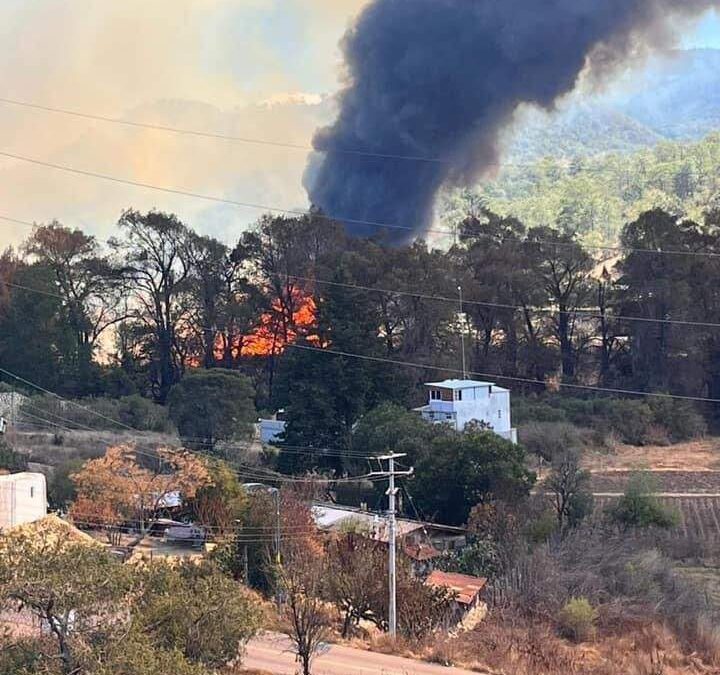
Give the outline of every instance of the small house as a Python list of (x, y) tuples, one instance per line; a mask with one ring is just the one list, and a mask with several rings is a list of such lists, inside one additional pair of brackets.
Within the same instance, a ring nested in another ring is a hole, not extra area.
[(45, 475), (38, 473), (23, 472), (0, 476), (0, 530), (38, 521), (47, 515), (47, 491)]
[[(442, 555), (443, 551), (458, 550), (466, 546), (467, 541), (466, 532), (463, 528), (424, 522), (407, 518), (397, 517), (396, 522), (396, 539), (398, 551), (402, 551), (412, 562), (414, 571), (419, 575), (427, 574), (432, 568), (433, 561)], [(334, 504), (316, 503), (312, 509), (314, 521), (319, 530), (328, 533), (355, 532), (387, 545), (389, 541), (388, 515)]]
[(474, 424), (487, 429), (512, 442), (517, 444), (517, 431), (512, 426), (511, 418), (510, 391), (491, 382), (453, 379), (440, 382), (426, 383), (428, 391), (428, 404), (416, 409), (426, 421), (439, 424), (448, 424), (460, 432), (464, 431), (468, 426)]
[(437, 588), (444, 588), (454, 593), (453, 606), (453, 621), (461, 622), (468, 613), (480, 607), (481, 603), (481, 593), (487, 583), (487, 579), (458, 573), (451, 573), (435, 570), (427, 578), (424, 584)]

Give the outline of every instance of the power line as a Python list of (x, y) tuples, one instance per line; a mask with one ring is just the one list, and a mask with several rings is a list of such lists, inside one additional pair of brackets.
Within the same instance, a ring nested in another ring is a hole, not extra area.
[[(230, 199), (164, 186), (160, 186), (92, 171), (75, 168), (67, 165), (49, 162), (12, 153), (0, 151), (0, 156), (19, 161), (72, 174), (90, 177), (115, 183), (213, 202), (272, 213), (316, 218), (324, 221), (385, 229), (400, 230), (413, 234), (417, 229), (412, 226), (331, 215), (311, 210), (292, 209)], [(633, 252), (656, 254), (720, 257), (720, 253), (696, 251), (662, 250), (581, 244), (586, 249), (618, 253)], [(559, 242), (535, 238), (534, 243), (560, 247), (575, 247), (580, 245), (574, 242)], [(434, 234), (455, 235), (457, 231), (448, 229), (429, 228), (418, 234)], [(0, 216), (1, 220), (27, 225), (33, 225), (28, 222)], [(478, 238), (494, 238), (483, 233), (478, 233), (471, 236)]]
[(372, 158), (390, 159), (431, 163), (449, 164), (450, 160), (423, 156), (376, 152), (354, 149), (331, 148), (320, 150), (308, 145), (218, 133), (124, 119), (60, 108), (6, 98), (0, 98), (0, 103), (86, 119), (121, 125), (128, 127), (141, 128), (197, 137), (298, 150), (308, 152), (321, 152), (327, 154), (351, 155)]
[[(389, 289), (337, 282), (293, 275), (287, 275), (291, 278), (332, 286), (413, 297), (436, 301), (441, 301), (457, 305), (457, 298), (448, 297), (395, 289)], [(590, 318), (604, 318), (594, 310), (580, 309), (569, 311), (564, 311), (552, 308), (546, 308), (480, 301), (463, 298), (462, 304), (519, 311), (526, 310), (536, 313), (545, 313), (563, 315), (583, 314)], [(720, 323), (691, 321), (687, 320), (649, 318), (623, 315), (612, 315), (607, 317), (616, 320), (668, 324), (674, 324), (687, 326), (720, 328)]]
[[(360, 482), (374, 479), (371, 473), (355, 476), (330, 477), (313, 475), (304, 477), (289, 476), (261, 467), (250, 466), (238, 461), (238, 470), (233, 471), (239, 476), (274, 482), (297, 483), (323, 483), (328, 484)], [(130, 426), (104, 415), (44, 388), (1, 367), (0, 372), (26, 385), (105, 420), (115, 423), (127, 430), (143, 434), (142, 430)], [(49, 420), (43, 419), (48, 425), (68, 431), (75, 431), (70, 428)], [(133, 453), (156, 459), (158, 455), (134, 448)], [(299, 446), (293, 446), (294, 450), (307, 450), (309, 454), (320, 454), (316, 448), (303, 448)], [(214, 459), (203, 453), (194, 453), (188, 448), (182, 448), (181, 451), (192, 454), (198, 454), (209, 461)], [(56, 418), (81, 427), (81, 424), (50, 412)], [(98, 431), (86, 426), (84, 430), (93, 431)], [(351, 458), (371, 459), (368, 456)], [(29, 413), (31, 417), (39, 418)]]
[[(593, 310), (581, 308), (565, 311), (553, 308), (545, 308), (475, 300), (463, 298), (463, 305), (471, 305), (490, 308), (569, 316), (580, 315), (590, 319), (600, 319), (605, 318), (620, 321), (705, 328), (720, 328), (720, 322), (707, 322), (677, 319), (663, 319), (615, 314), (604, 317)], [(288, 278), (323, 285), (410, 297), (453, 304), (457, 304), (457, 299), (445, 296), (435, 295), (398, 289), (392, 289), (331, 281), (310, 277), (288, 274)], [(12, 282), (0, 280), (0, 286), (5, 286), (36, 293), (66, 301), (65, 296), (52, 292), (34, 288)], [(196, 330), (208, 330), (216, 332), (221, 331), (219, 327), (198, 326)]]
[[(40, 111), (135, 128), (147, 129), (181, 135), (236, 142), (327, 154), (351, 155), (372, 158), (403, 160), (425, 163), (452, 164), (452, 160), (446, 158), (373, 151), (353, 148), (317, 148), (312, 145), (228, 134), (218, 132), (186, 128), (109, 116), (4, 97), (0, 97), (0, 103)], [(526, 168), (538, 169), (545, 158), (541, 158), (534, 162), (487, 162), (484, 166), (491, 167)], [(571, 170), (566, 158), (551, 158), (554, 163), (552, 168), (563, 170)], [(599, 167), (595, 168), (585, 166), (582, 171), (604, 171)]]
[(55, 398), (98, 417), (111, 422), (127, 430), (136, 432), (141, 431), (132, 427), (75, 402), (64, 398), (56, 393), (42, 387), (1, 367), (0, 368), (0, 373)]
[[(409, 362), (405, 361), (359, 354), (337, 350), (318, 348), (307, 345), (287, 344), (286, 347), (350, 358), (354, 358), (376, 362), (410, 367), (420, 369), (462, 374), (462, 371), (454, 368)], [(720, 403), (720, 399), (668, 394), (660, 392), (651, 392), (566, 383), (559, 382), (557, 386), (561, 387), (591, 391), (625, 395), (640, 396), (708, 403)], [(537, 379), (528, 378), (498, 374), (494, 374), (475, 372), (469, 372), (467, 375), (504, 380), (547, 386), (547, 382)]]

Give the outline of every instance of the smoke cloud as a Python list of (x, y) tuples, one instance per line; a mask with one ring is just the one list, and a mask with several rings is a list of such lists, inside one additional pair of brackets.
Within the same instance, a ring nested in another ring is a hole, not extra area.
[[(348, 76), (336, 123), (317, 132), (313, 146), (324, 154), (310, 162), (304, 178), (311, 201), (330, 215), (347, 222), (350, 232), (359, 235), (377, 234), (396, 244), (422, 233), (430, 226), (435, 195), (442, 185), (460, 185), (491, 171), (499, 161), (499, 138), (521, 104), (533, 104), (549, 110), (560, 97), (573, 90), (583, 75), (602, 81), (631, 55), (656, 47), (669, 47), (673, 42), (673, 26), (719, 4), (716, 0), (444, 0), (376, 0), (365, 8), (342, 42)], [(359, 149), (367, 152), (429, 158), (442, 161), (415, 161), (353, 155), (341, 151)], [(357, 220), (412, 227), (412, 233), (360, 224)]]

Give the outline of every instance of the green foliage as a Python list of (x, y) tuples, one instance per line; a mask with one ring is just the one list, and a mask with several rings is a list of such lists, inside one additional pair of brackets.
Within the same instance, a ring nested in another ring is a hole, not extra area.
[(436, 562), (436, 567), (447, 572), (455, 572), (468, 575), (486, 578), (492, 580), (500, 576), (504, 570), (502, 554), (497, 543), (489, 539), (478, 539), (468, 546), (459, 551), (444, 552), (443, 557)]
[(541, 544), (547, 542), (556, 531), (558, 526), (557, 515), (550, 510), (545, 510), (528, 521), (524, 528), (524, 532), (528, 539), (533, 544)]
[(250, 380), (237, 372), (220, 369), (196, 370), (187, 373), (183, 379), (171, 389), (169, 397), (169, 409), (170, 417), (175, 423), (181, 436), (190, 446), (212, 451), (220, 441), (245, 439), (250, 435), (256, 415), (253, 399), (254, 393)]
[(558, 618), (560, 627), (563, 634), (567, 637), (577, 642), (581, 642), (593, 637), (595, 630), (595, 623), (598, 617), (598, 612), (590, 603), (587, 598), (581, 597), (570, 599), (562, 609)]
[(707, 431), (707, 423), (691, 402), (657, 398), (648, 401), (653, 414), (653, 423), (661, 427), (667, 432), (669, 440), (675, 443), (703, 436)]
[(122, 429), (123, 425), (141, 431), (164, 433), (172, 431), (172, 425), (168, 417), (167, 409), (136, 394), (115, 399), (103, 397), (80, 399), (70, 403), (49, 395), (32, 396), (29, 401), (21, 407), (20, 413), (26, 412), (30, 421), (36, 416), (60, 425), (72, 427), (76, 426), (101, 430), (117, 431)]
[(406, 463), (414, 466), (415, 473), (408, 487), (414, 496), (416, 504), (425, 515), (447, 524), (462, 524), (466, 522), (471, 509), (479, 503), (486, 503), (498, 497), (512, 503), (520, 500), (527, 495), (536, 477), (525, 467), (525, 452), (522, 446), (514, 444), (491, 432), (474, 429), (461, 434), (444, 425), (434, 425), (423, 420), (418, 416), (393, 406), (386, 405), (373, 410), (358, 423), (353, 435), (353, 449), (361, 449), (369, 454), (379, 454), (389, 449), (407, 453)]
[(27, 456), (14, 450), (3, 436), (0, 436), (0, 471), (4, 470), (11, 473), (21, 472), (27, 470)]
[(656, 489), (656, 485), (649, 473), (638, 473), (631, 477), (624, 493), (617, 504), (608, 509), (609, 520), (624, 529), (635, 527), (640, 528), (658, 527), (664, 529), (674, 528), (679, 523), (679, 515), (674, 511), (664, 506), (653, 493)]
[(577, 450), (587, 445), (587, 439), (582, 433), (579, 427), (563, 422), (531, 422), (520, 428), (519, 433), (519, 440), (528, 451), (537, 455), (546, 461), (551, 462), (557, 456), (572, 450)]
[[(663, 431), (671, 442), (679, 442), (702, 436), (708, 428), (703, 418), (691, 402), (659, 398), (645, 399), (632, 399), (602, 398), (582, 399), (561, 395), (553, 395), (540, 398), (513, 398), (513, 415), (516, 424), (520, 425), (520, 438), (529, 450), (547, 459), (551, 458), (554, 446), (559, 450), (572, 447), (578, 448), (599, 443), (600, 437), (612, 434), (622, 442), (634, 445), (644, 445), (655, 441), (657, 430)], [(594, 430), (595, 438), (586, 434), (584, 429)]]
[(218, 460), (210, 464), (209, 468), (211, 484), (200, 488), (190, 503), (197, 522), (212, 529), (217, 536), (227, 535), (236, 530), (238, 523), (246, 512), (248, 505), (247, 495), (236, 473), (226, 462)]
[(486, 184), (475, 192), (458, 192), (449, 196), (446, 208), (446, 218), (452, 221), (465, 216), (472, 200), (482, 199), (489, 208), (501, 214), (513, 214), (530, 227), (556, 222), (564, 231), (578, 233), (588, 242), (610, 244), (616, 241), (623, 225), (639, 216), (642, 212), (659, 207), (681, 215), (698, 218), (719, 195), (713, 178), (720, 170), (720, 134), (714, 133), (697, 143), (665, 142), (653, 148), (639, 150), (631, 154), (604, 154), (570, 163), (564, 158), (538, 160), (533, 167), (506, 167), (497, 180)]
[[(172, 425), (168, 417), (167, 409), (137, 394), (120, 397), (116, 403), (116, 412), (112, 413), (112, 404), (108, 405), (110, 409), (108, 415), (137, 430), (165, 433), (172, 431)], [(102, 404), (107, 405), (108, 399), (97, 399), (93, 409), (102, 411)]]
[(154, 644), (169, 653), (180, 652), (189, 662), (218, 667), (238, 657), (247, 642), (260, 627), (260, 615), (254, 602), (243, 588), (224, 575), (213, 564), (189, 561), (176, 564), (158, 561), (143, 571), (143, 592), (138, 599), (135, 609), (138, 628), (152, 636)]
[[(275, 396), (286, 411), (286, 429), (283, 440), (287, 445), (319, 448), (317, 456), (302, 456), (289, 452), (280, 454), (278, 468), (285, 473), (301, 472), (315, 466), (339, 470), (343, 468), (342, 460), (323, 455), (322, 448), (344, 450), (348, 448), (352, 426), (377, 398), (387, 369), (374, 362), (298, 349), (286, 356), (278, 377)], [(355, 253), (345, 253), (339, 261), (335, 259), (331, 279), (336, 284), (323, 287), (318, 302), (318, 333), (321, 341), (331, 345), (334, 351), (365, 356), (379, 356), (381, 344), (378, 338), (379, 311), (370, 293), (341, 285), (354, 283), (356, 270), (365, 264), (363, 257)]]
[(13, 278), (12, 283), (41, 291), (37, 293), (15, 288), (6, 307), (0, 307), (0, 361), (5, 369), (46, 388), (66, 392), (77, 374), (78, 363), (74, 357), (75, 341), (72, 331), (65, 321), (61, 300), (57, 297), (53, 274), (49, 269), (38, 264), (20, 266)]
[(76, 499), (77, 491), (74, 483), (71, 478), (72, 475), (78, 473), (84, 465), (84, 461), (79, 459), (65, 461), (54, 468), (48, 480), (48, 500), (52, 509), (59, 510), (66, 510), (72, 502)]
[(208, 563), (155, 561), (136, 566), (123, 565), (99, 544), (68, 541), (62, 531), (19, 531), (6, 535), (0, 542), (0, 612), (9, 614), (19, 609), (53, 629), (44, 634), (32, 635), (12, 649), (9, 640), (0, 636), (0, 673), (42, 673), (46, 675), (72, 675), (76, 673), (91, 675), (152, 675), (169, 672), (185, 675), (202, 675), (208, 672), (202, 666), (217, 668), (239, 657), (248, 639), (259, 629), (260, 614), (257, 605), (243, 589)]

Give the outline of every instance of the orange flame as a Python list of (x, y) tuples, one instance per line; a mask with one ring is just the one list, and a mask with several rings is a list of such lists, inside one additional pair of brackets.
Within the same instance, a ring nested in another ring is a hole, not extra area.
[[(280, 300), (275, 300), (272, 305), (272, 311), (263, 314), (259, 319), (257, 327), (248, 335), (235, 338), (232, 348), (234, 359), (243, 356), (262, 356), (279, 355), (283, 353), (287, 344), (294, 344), (300, 335), (306, 335), (315, 328), (317, 321), (317, 306), (313, 297), (305, 294), (296, 289), (293, 293), (293, 304), (295, 308), (290, 319), (285, 317), (285, 312)], [(218, 336), (215, 347), (216, 358), (221, 359), (225, 349), (223, 336)], [(284, 318), (288, 326), (284, 326)]]

